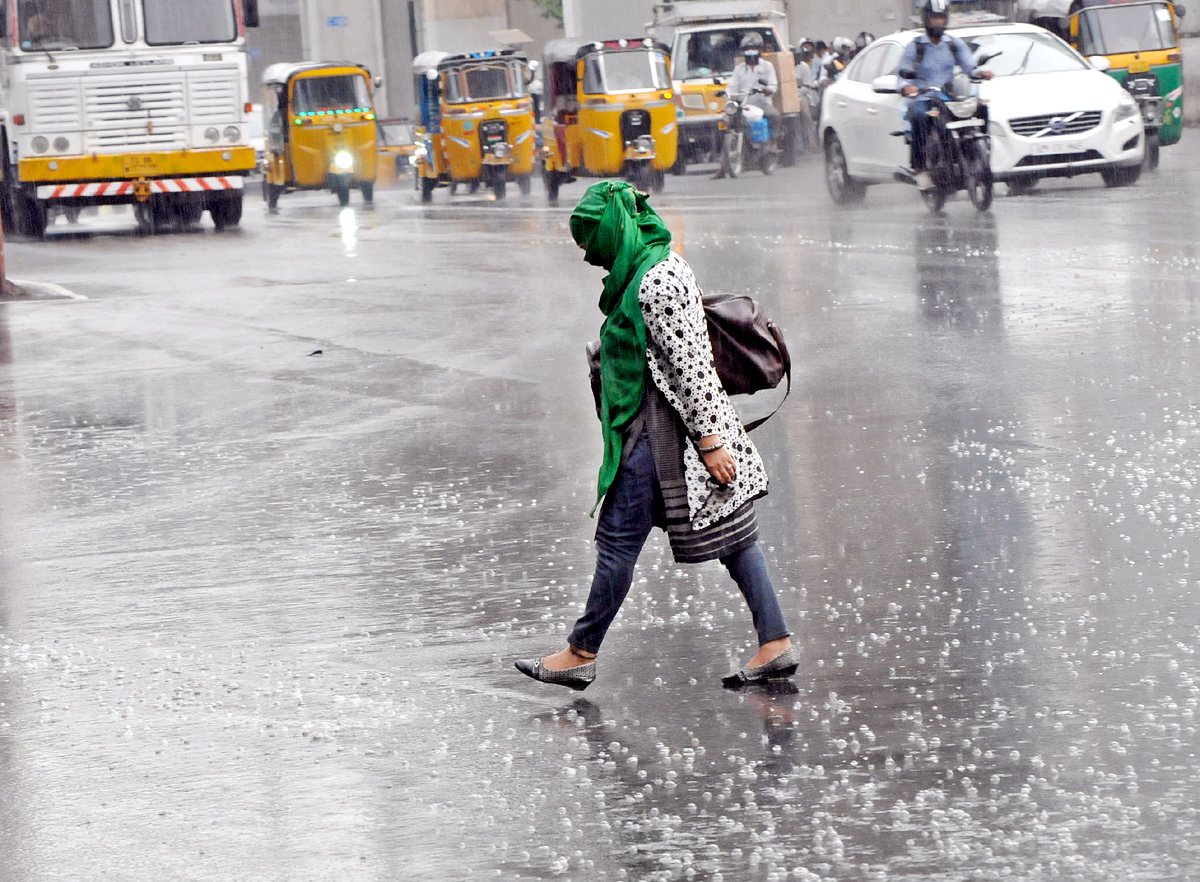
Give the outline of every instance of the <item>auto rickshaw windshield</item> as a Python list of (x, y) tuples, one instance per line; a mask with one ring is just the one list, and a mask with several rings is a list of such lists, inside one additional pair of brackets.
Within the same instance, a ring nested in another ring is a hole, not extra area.
[(527, 94), (524, 73), (524, 65), (519, 63), (505, 63), (499, 64), (473, 65), (448, 72), (446, 79), (446, 100), (450, 103), (513, 99), (520, 98)]
[(672, 85), (665, 58), (662, 52), (646, 50), (633, 51), (601, 52), (588, 56), (585, 60), (585, 72), (583, 90), (585, 94), (622, 93), (637, 91), (667, 89)]
[(1148, 3), (1146, 4), (1113, 6), (1084, 9), (1079, 16), (1079, 49), (1083, 55), (1110, 55), (1175, 48), (1178, 44), (1170, 9), (1165, 3)]
[(294, 81), (293, 92), (293, 113), (308, 113), (370, 107), (370, 98), (366, 80), (363, 76), (352, 74), (299, 78)]

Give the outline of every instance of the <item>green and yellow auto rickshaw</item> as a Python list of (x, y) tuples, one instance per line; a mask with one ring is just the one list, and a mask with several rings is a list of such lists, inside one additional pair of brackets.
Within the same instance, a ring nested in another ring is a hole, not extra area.
[(1158, 163), (1160, 145), (1170, 145), (1180, 141), (1183, 124), (1183, 87), (1182, 52), (1179, 34), (1179, 20), (1185, 13), (1184, 7), (1169, 0), (1071, 0), (1066, 19), (1040, 18), (1035, 11), (1033, 20), (1056, 31), (1099, 67), (1103, 67), (1127, 89), (1139, 103), (1145, 124), (1147, 168), (1154, 169)]

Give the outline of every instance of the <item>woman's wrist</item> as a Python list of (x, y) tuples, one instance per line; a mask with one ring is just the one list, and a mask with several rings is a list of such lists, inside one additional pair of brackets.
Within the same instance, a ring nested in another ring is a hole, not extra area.
[(724, 443), (720, 435), (716, 434), (707, 435), (699, 439), (697, 446), (700, 453), (710, 453), (723, 448)]

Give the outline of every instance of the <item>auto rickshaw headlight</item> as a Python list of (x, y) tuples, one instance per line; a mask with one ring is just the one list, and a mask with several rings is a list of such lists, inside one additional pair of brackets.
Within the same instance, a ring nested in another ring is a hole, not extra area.
[(353, 166), (353, 159), (350, 153), (343, 151), (338, 153), (334, 157), (334, 163), (337, 168), (346, 171), (350, 170)]
[(493, 156), (499, 159), (506, 158), (509, 154), (509, 148), (507, 143), (503, 142), (498, 142), (490, 146), (490, 150)]
[(206, 140), (212, 143), (216, 143), (220, 137), (220, 131), (215, 127), (209, 127), (204, 131), (204, 136)]
[(36, 153), (45, 153), (49, 148), (49, 140), (43, 136), (36, 136), (31, 141), (31, 148)]
[(236, 142), (240, 139), (241, 133), (238, 127), (234, 126), (227, 126), (224, 130), (223, 134), (227, 141), (232, 142), (230, 143)]

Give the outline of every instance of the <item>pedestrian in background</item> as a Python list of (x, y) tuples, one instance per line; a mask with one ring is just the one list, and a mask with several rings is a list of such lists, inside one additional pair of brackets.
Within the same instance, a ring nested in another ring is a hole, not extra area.
[(738, 585), (750, 609), (760, 648), (745, 668), (723, 679), (727, 686), (791, 676), (798, 667), (799, 649), (793, 645), (762, 553), (752, 501), (768, 492), (765, 467), (716, 375), (700, 291), (689, 264), (670, 250), (671, 233), (640, 191), (623, 182), (601, 182), (590, 187), (571, 215), (570, 230), (586, 261), (607, 270), (599, 306), (606, 317), (601, 330), (601, 417), (604, 453), (598, 484), (597, 564), (584, 613), (575, 624), (565, 649), (543, 658), (517, 661), (517, 668), (534, 679), (582, 690), (596, 678), (596, 655), (631, 586), (635, 562), (653, 526), (665, 528), (676, 562), (721, 561)]

